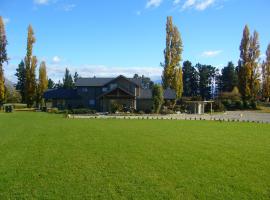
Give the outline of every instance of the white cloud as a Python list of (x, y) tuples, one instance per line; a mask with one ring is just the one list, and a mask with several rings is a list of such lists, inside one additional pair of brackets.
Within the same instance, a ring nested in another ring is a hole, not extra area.
[(199, 10), (204, 10), (210, 6), (214, 4), (213, 3), (216, 1), (214, 0), (205, 0), (200, 2), (196, 5), (196, 9)]
[[(79, 72), (77, 73), (82, 77), (94, 77), (92, 76), (101, 77), (115, 77), (119, 75), (124, 75), (128, 77), (132, 77), (136, 73), (140, 75), (144, 75), (150, 77), (154, 80), (159, 80), (161, 79), (162, 69), (161, 67), (110, 67), (102, 65), (84, 65), (80, 66), (68, 66), (69, 69), (71, 73)], [(53, 64), (48, 66), (48, 73), (49, 77), (56, 81), (62, 79), (65, 71), (66, 65)]]
[[(216, 0), (186, 0), (182, 7), (182, 11), (183, 10), (190, 8), (193, 8), (197, 10), (202, 11), (213, 5), (215, 2), (216, 4)], [(178, 0), (174, 0), (176, 1)]]
[(3, 21), (5, 25), (9, 23), (10, 21), (10, 19), (8, 18), (3, 18)]
[(34, 0), (34, 3), (40, 5), (47, 5), (49, 2), (49, 0)]
[(146, 6), (146, 8), (155, 7), (159, 7), (163, 0), (148, 0)]
[(67, 12), (71, 11), (77, 6), (74, 4), (68, 4), (63, 6), (63, 10)]
[(202, 56), (205, 57), (215, 57), (221, 54), (223, 52), (221, 50), (217, 50), (215, 51), (206, 51), (202, 53)]
[(60, 57), (56, 56), (55, 55), (52, 59), (52, 62), (55, 63), (60, 63), (61, 61)]

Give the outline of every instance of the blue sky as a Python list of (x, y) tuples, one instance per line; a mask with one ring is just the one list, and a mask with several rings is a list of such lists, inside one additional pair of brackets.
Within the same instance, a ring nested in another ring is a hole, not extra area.
[(210, 64), (217, 67), (225, 66), (228, 61), (237, 62), (239, 55), (239, 46), (244, 25), (248, 24), (253, 32), (255, 28), (260, 34), (261, 49), (263, 58), (266, 47), (270, 41), (270, 0), (264, 0), (132, 0), (0, 0), (0, 15), (4, 17), (9, 45), (8, 46), (9, 64), (4, 68), (8, 79), (15, 81), (14, 73), (17, 66), (26, 53), (26, 45), (27, 27), (30, 23), (34, 29), (37, 40), (34, 47), (34, 53), (40, 61), (45, 60), (48, 68), (49, 76), (55, 80), (61, 78), (66, 67), (70, 68), (72, 72), (78, 71), (81, 76), (115, 76), (119, 74), (130, 76), (135, 73), (144, 74), (150, 76), (154, 79), (159, 79), (162, 69), (159, 63), (163, 61), (163, 50), (165, 46), (165, 25), (167, 16), (173, 16), (174, 22), (181, 32), (184, 47), (183, 60), (189, 60), (196, 63)]

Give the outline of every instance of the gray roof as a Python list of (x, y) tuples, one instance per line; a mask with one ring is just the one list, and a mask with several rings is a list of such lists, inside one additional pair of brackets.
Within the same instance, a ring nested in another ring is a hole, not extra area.
[[(120, 76), (113, 78), (99, 78), (95, 77), (91, 78), (80, 78), (76, 81), (75, 86), (78, 87), (99, 87), (103, 86), (117, 78), (121, 77), (121, 75)], [(126, 78), (127, 77), (122, 76), (123, 77), (129, 80), (135, 84), (140, 86), (141, 84), (141, 80), (139, 79), (130, 78)]]
[[(168, 100), (172, 100), (176, 99), (176, 94), (175, 90), (169, 88), (165, 90), (164, 91), (164, 99)], [(150, 89), (142, 89), (141, 88), (140, 93), (139, 99), (152, 99), (152, 90)]]
[(44, 93), (43, 97), (48, 100), (49, 99), (76, 99), (80, 98), (77, 93), (76, 89), (70, 89), (59, 88), (55, 89), (52, 89), (48, 90)]

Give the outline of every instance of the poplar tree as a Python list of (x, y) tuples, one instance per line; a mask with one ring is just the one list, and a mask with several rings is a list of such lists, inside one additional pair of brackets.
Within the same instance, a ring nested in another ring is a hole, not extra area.
[(250, 71), (250, 77), (249, 84), (251, 95), (251, 99), (252, 101), (256, 101), (256, 98), (258, 94), (260, 87), (260, 79), (259, 66), (260, 48), (259, 39), (259, 35), (257, 31), (254, 31), (253, 36), (250, 37), (249, 59), (250, 61), (249, 66), (248, 64)]
[(164, 68), (162, 79), (164, 89), (169, 88), (173, 89), (176, 91), (177, 99), (181, 97), (183, 92), (183, 77), (182, 68), (180, 64), (182, 60), (183, 45), (182, 42), (180, 33), (177, 27), (173, 25), (172, 18), (173, 17), (168, 17), (167, 19), (166, 32), (166, 47), (164, 51), (164, 55), (165, 61), (162, 65)]
[(33, 28), (30, 24), (28, 28), (27, 47), (27, 53), (25, 59), (25, 73), (26, 77), (25, 86), (25, 96), (26, 102), (28, 107), (32, 107), (35, 100), (36, 88), (35, 71), (37, 63), (37, 58), (32, 56), (33, 46), (36, 40), (35, 40)]
[(41, 62), (39, 69), (39, 79), (38, 83), (37, 98), (37, 105), (43, 104), (42, 99), (42, 97), (44, 93), (48, 88), (48, 80), (47, 73), (46, 64), (43, 60), (43, 62)]
[(249, 56), (250, 46), (250, 31), (248, 26), (246, 25), (243, 31), (243, 35), (240, 46), (240, 58), (238, 66), (238, 74), (239, 86), (239, 90), (241, 94), (244, 101), (248, 100), (251, 96), (251, 93), (249, 81), (251, 77), (250, 60)]
[(7, 42), (5, 30), (4, 22), (2, 17), (0, 15), (0, 104), (2, 104), (4, 102), (5, 98), (5, 84), (4, 73), (3, 64), (6, 62), (8, 62), (7, 52), (6, 50)]
[(266, 60), (263, 62), (262, 67), (262, 75), (263, 81), (262, 79), (263, 83), (262, 86), (263, 96), (268, 103), (270, 96), (270, 45), (269, 43), (266, 53)]
[(172, 49), (171, 51), (173, 32), (173, 26), (172, 17), (170, 16), (171, 17), (167, 17), (166, 32), (166, 47), (164, 51), (164, 57), (165, 59), (164, 64), (160, 64), (162, 65), (164, 69), (162, 77), (162, 80), (163, 88), (166, 88), (165, 89), (171, 86), (172, 85), (173, 77), (174, 70), (172, 64)]

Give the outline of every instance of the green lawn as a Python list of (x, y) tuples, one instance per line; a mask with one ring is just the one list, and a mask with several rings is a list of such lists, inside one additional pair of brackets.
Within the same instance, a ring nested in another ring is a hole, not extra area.
[(10, 114), (0, 113), (0, 199), (143, 199), (222, 199), (226, 200), (235, 199), (270, 199), (270, 125), (249, 123), (229, 123), (197, 121), (137, 120), (82, 120), (66, 119), (59, 115), (39, 113), (14, 113)]

